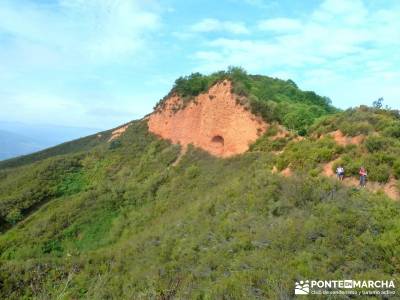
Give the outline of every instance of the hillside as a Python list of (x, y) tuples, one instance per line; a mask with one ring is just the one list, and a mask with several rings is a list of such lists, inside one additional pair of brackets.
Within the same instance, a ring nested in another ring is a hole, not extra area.
[[(399, 172), (399, 134), (400, 118), (398, 112), (386, 109), (363, 107), (341, 111), (334, 108), (328, 99), (299, 89), (294, 82), (247, 74), (242, 70), (234, 68), (207, 76), (196, 74), (178, 79), (170, 94), (160, 101), (153, 114), (115, 129), (65, 144), (31, 155), (0, 163), (0, 298), (11, 299), (31, 298), (42, 299), (152, 299), (289, 299), (293, 297), (295, 281), (306, 279), (400, 279), (400, 203), (397, 199)], [(364, 164), (370, 173), (366, 190), (354, 186), (358, 168)], [(345, 166), (347, 178), (343, 185), (332, 176), (337, 164)], [(251, 142), (237, 148), (227, 147), (231, 141)], [(194, 123), (189, 131), (175, 125)], [(217, 103), (224, 103), (229, 110), (218, 110)], [(213, 145), (215, 135), (224, 139), (216, 141)], [(239, 123), (233, 116), (243, 117)]]

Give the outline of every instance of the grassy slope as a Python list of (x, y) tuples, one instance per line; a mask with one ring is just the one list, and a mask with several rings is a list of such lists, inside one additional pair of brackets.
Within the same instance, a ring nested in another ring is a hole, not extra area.
[[(97, 148), (81, 156), (72, 154), (61, 157), (67, 167), (72, 165), (64, 161), (78, 161), (78, 169), (51, 168), (55, 174), (61, 175), (62, 181), (56, 183), (56, 198), (42, 206), (39, 210), (0, 236), (0, 297), (14, 299), (25, 297), (50, 298), (129, 299), (134, 295), (146, 298), (176, 296), (182, 298), (220, 298), (243, 299), (292, 297), (294, 280), (306, 278), (322, 278), (399, 279), (400, 258), (400, 206), (384, 197), (342, 187), (327, 179), (305, 176), (288, 179), (271, 174), (270, 170), (277, 157), (267, 151), (255, 151), (227, 160), (217, 159), (192, 148), (177, 167), (171, 165), (178, 155), (178, 148), (147, 133), (145, 123), (134, 123), (121, 138), (121, 144), (113, 149)], [(52, 159), (37, 163), (37, 168), (47, 168)]]
[[(392, 174), (397, 175), (398, 140), (397, 131), (399, 120), (397, 113), (383, 110), (362, 109), (330, 115), (336, 111), (323, 98), (299, 91), (293, 83), (257, 76), (238, 78), (244, 74), (231, 69), (229, 76), (234, 81), (237, 93), (244, 91), (250, 101), (260, 101), (260, 105), (250, 107), (265, 117), (285, 123), (288, 106), (317, 113), (299, 121), (297, 130), (305, 129), (310, 134), (304, 141), (295, 142), (293, 137), (271, 140), (275, 132), (273, 127), (245, 154), (226, 160), (214, 158), (199, 150), (191, 149), (177, 166), (171, 166), (179, 154), (179, 148), (148, 133), (145, 122), (134, 122), (116, 143), (106, 143), (111, 132), (65, 144), (37, 154), (0, 163), (0, 227), (4, 232), (0, 236), (0, 299), (45, 298), (130, 299), (134, 296), (167, 298), (173, 296), (180, 298), (219, 299), (289, 298), (293, 296), (294, 281), (302, 279), (400, 279), (400, 205), (382, 195), (346, 188), (329, 179), (320, 177), (321, 165), (340, 156), (351, 155), (365, 161), (375, 158)], [(366, 133), (373, 139), (358, 147), (338, 147), (329, 136), (322, 139), (313, 137), (339, 129), (351, 135)], [(193, 78), (182, 79), (175, 88), (187, 85), (183, 92), (189, 100), (216, 79), (195, 76), (195, 82), (200, 81), (199, 89), (193, 89)], [(299, 173), (291, 178), (283, 178), (270, 172), (273, 166), (282, 169), (289, 165)], [(354, 133), (346, 132), (347, 124), (356, 121), (362, 123)], [(267, 115), (275, 110), (277, 117)], [(276, 155), (271, 152), (281, 150), (282, 154)]]

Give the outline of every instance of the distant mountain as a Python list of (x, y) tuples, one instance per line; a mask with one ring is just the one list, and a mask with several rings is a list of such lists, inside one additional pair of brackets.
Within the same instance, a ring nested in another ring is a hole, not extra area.
[(86, 136), (100, 131), (100, 129), (77, 127), (72, 127), (52, 125), (47, 124), (35, 125), (16, 122), (8, 122), (0, 121), (0, 160), (6, 159), (35, 152), (64, 142)]
[(31, 153), (39, 150), (42, 148), (39, 142), (31, 138), (14, 133), (8, 131), (0, 130), (0, 160), (1, 160), (17, 156)]

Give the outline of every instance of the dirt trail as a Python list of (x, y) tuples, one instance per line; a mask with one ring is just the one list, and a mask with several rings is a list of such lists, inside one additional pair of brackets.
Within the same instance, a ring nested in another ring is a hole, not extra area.
[(400, 200), (400, 192), (398, 187), (398, 183), (394, 177), (391, 177), (389, 181), (384, 187), (384, 192), (391, 198), (396, 200)]
[(183, 145), (182, 147), (181, 145), (181, 150), (177, 158), (172, 164), (172, 166), (177, 166), (185, 154), (187, 153), (188, 147), (187, 145)]
[[(388, 183), (384, 184), (381, 184), (377, 182), (368, 181), (366, 187), (367, 190), (374, 192), (382, 191), (390, 198), (394, 200), (400, 200), (400, 193), (397, 180), (395, 178), (391, 177)], [(333, 169), (333, 164), (341, 158), (335, 160), (328, 163), (323, 166), (323, 170), (322, 175), (329, 177), (337, 177)], [(349, 187), (360, 187), (358, 178), (352, 177), (345, 177), (342, 183)]]
[(288, 167), (286, 168), (279, 173), (285, 177), (291, 177), (293, 175), (293, 171), (289, 168), (291, 167)]
[(336, 175), (333, 169), (334, 164), (339, 160), (339, 158), (335, 160), (328, 163), (323, 166), (323, 174), (326, 176), (331, 177), (336, 176)]

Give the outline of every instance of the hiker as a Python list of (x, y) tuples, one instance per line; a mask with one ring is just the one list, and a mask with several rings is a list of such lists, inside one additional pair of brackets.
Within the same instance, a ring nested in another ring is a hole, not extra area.
[(339, 166), (336, 170), (337, 178), (341, 181), (343, 181), (344, 177), (344, 168), (341, 166)]
[(367, 176), (367, 172), (365, 168), (363, 167), (361, 167), (359, 171), (360, 179), (360, 185), (361, 187), (365, 187), (366, 186)]

